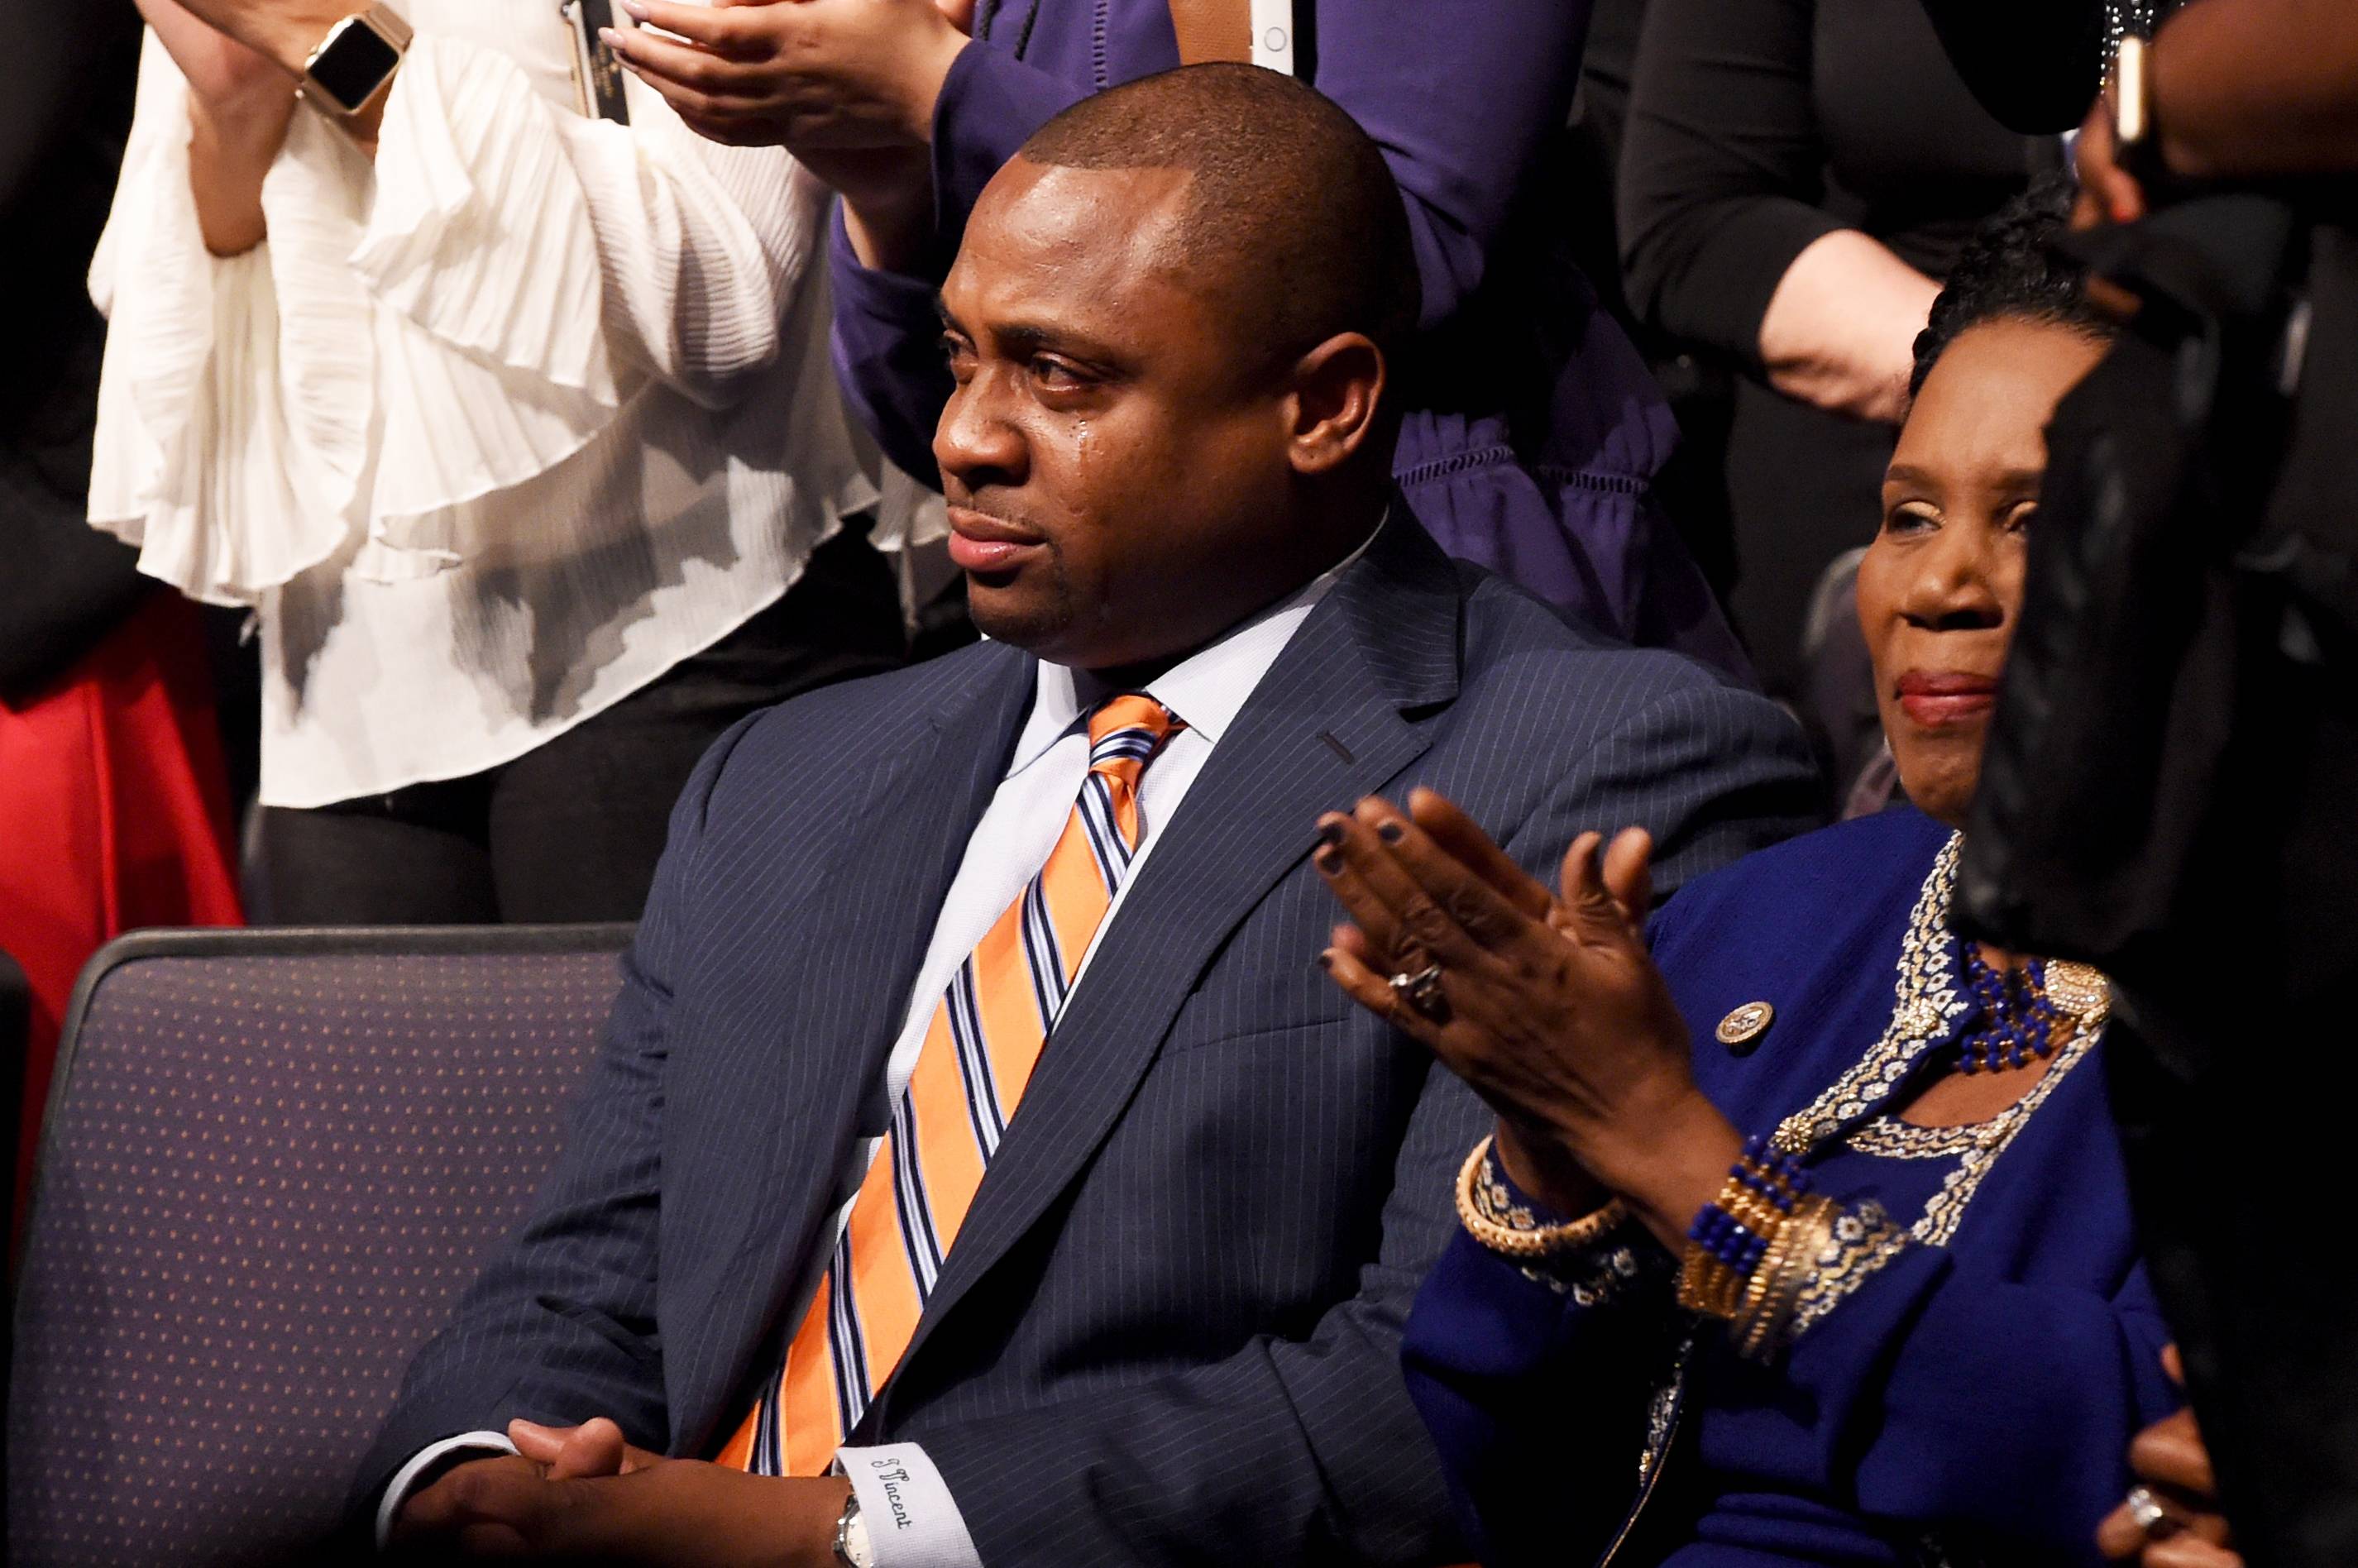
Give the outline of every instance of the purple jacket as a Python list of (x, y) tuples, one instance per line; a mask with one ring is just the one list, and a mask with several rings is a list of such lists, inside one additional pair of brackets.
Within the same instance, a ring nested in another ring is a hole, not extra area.
[[(1302, 8), (1311, 81), (1360, 121), (1385, 150), (1405, 199), (1422, 276), (1430, 371), (1400, 438), (1397, 478), (1418, 515), (1453, 555), (1488, 566), (1608, 632), (1635, 642), (1677, 647), (1736, 673), (1747, 667), (1698, 570), (1650, 499), (1651, 480), (1675, 443), (1675, 426), (1645, 366), (1564, 252), (1565, 214), (1551, 206), (1549, 168), (1567, 116), (1590, 8), (1588, 0), (1314, 0)], [(934, 140), (937, 240), (918, 276), (863, 268), (852, 255), (838, 220), (834, 245), (835, 353), (850, 401), (889, 454), (916, 475), (936, 474), (929, 441), (948, 389), (933, 300), (980, 189), (1039, 125), (1087, 94), (1179, 64), (1166, 0), (982, 0), (973, 46), (954, 63), (936, 108)]]

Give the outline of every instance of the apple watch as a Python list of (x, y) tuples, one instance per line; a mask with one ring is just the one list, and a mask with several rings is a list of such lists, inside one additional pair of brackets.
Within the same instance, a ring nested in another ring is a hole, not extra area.
[(388, 89), (414, 35), (407, 21), (388, 6), (379, 3), (337, 22), (308, 59), (302, 73), (300, 91), (306, 99), (339, 121), (348, 121), (372, 107)]

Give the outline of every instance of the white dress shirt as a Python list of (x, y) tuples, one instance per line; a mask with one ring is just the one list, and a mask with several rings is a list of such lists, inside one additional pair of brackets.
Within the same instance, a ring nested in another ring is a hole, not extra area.
[[(807, 1311), (898, 1100), (907, 1087), (938, 1003), (959, 966), (1046, 862), (1078, 799), (1088, 771), (1087, 718), (1098, 703), (1117, 691), (1072, 668), (1042, 663), (1033, 701), (1002, 779), (969, 838), (911, 991), (904, 1024), (862, 1118), (869, 1133), (838, 1179), (834, 1222), (799, 1281), (797, 1319)], [(1077, 968), (1067, 1006), (1168, 823), (1250, 696), (1341, 571), (1365, 549), (1354, 554), (1294, 595), (1247, 622), (1145, 685), (1145, 690), (1184, 723), (1143, 769), (1139, 787), (1140, 846)], [(920, 1444), (906, 1443), (840, 1448), (838, 1464), (853, 1486), (879, 1568), (980, 1568), (980, 1558), (953, 1497)], [(514, 1452), (503, 1434), (481, 1432), (456, 1436), (421, 1451), (389, 1484), (377, 1518), (380, 1542), (418, 1477), (460, 1450)]]
[[(629, 126), (581, 116), (571, 81), (571, 33), (552, 0), (400, 0), (418, 36), (390, 92), (373, 163), (319, 114), (299, 106), (262, 192), (268, 239), (235, 258), (206, 252), (189, 186), (188, 85), (150, 34), (115, 207), (91, 271), (92, 294), (111, 322), (100, 394), (89, 512), (93, 524), (140, 546), (142, 569), (200, 600), (256, 610), (264, 665), (263, 801), (310, 807), (511, 762), (644, 686), (779, 599), (846, 514), (878, 505), (888, 470), (844, 416), (828, 358), (821, 187), (783, 150), (724, 148), (691, 134), (656, 93), (628, 81)], [(894, 481), (879, 543), (936, 522), (912, 485)]]

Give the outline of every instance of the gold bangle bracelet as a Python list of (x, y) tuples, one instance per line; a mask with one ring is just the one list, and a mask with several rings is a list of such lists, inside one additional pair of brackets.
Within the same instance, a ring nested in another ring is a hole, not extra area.
[(1627, 1206), (1617, 1196), (1586, 1216), (1562, 1224), (1541, 1225), (1531, 1211), (1513, 1203), (1504, 1188), (1486, 1180), (1485, 1165), (1491, 1152), (1492, 1140), (1487, 1136), (1476, 1144), (1462, 1167), (1456, 1185), (1457, 1210), (1462, 1225), (1478, 1244), (1500, 1255), (1520, 1260), (1542, 1258), (1587, 1246), (1611, 1231), (1627, 1218)]
[(1799, 1227), (1786, 1223), (1779, 1227), (1763, 1255), (1759, 1265), (1747, 1280), (1736, 1313), (1732, 1316), (1739, 1354), (1752, 1359), (1758, 1353), (1771, 1283), (1780, 1272), (1797, 1238)]
[(1802, 1292), (1818, 1271), (1821, 1256), (1832, 1236), (1834, 1219), (1841, 1212), (1841, 1205), (1831, 1197), (1818, 1195), (1803, 1198), (1783, 1226), (1756, 1275), (1757, 1292), (1747, 1290), (1744, 1311), (1736, 1322), (1737, 1349), (1749, 1359), (1767, 1359), (1784, 1345)]
[(1678, 1304), (1691, 1313), (1727, 1320), (1734, 1315), (1743, 1281), (1731, 1268), (1692, 1243), (1684, 1253), (1677, 1291)]

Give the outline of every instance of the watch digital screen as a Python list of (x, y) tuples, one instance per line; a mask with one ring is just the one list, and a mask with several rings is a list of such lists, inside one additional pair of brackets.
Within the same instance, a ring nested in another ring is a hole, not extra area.
[(397, 68), (401, 59), (399, 51), (371, 27), (355, 20), (343, 27), (330, 44), (312, 61), (308, 71), (315, 85), (341, 110), (350, 114), (362, 106)]

